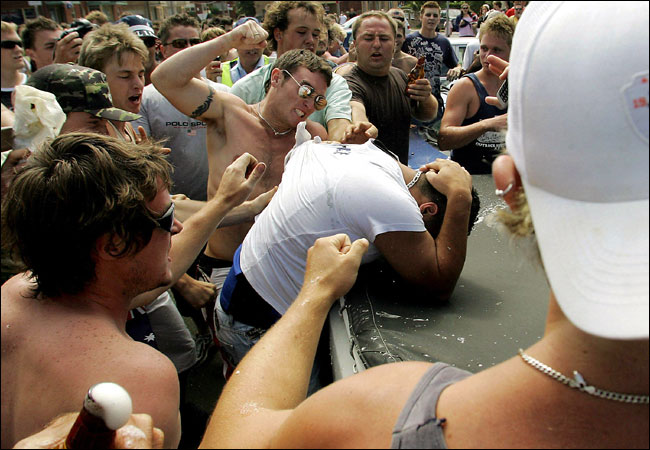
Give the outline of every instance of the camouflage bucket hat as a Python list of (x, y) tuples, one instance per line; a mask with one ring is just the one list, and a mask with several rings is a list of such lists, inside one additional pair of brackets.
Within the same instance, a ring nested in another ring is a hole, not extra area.
[(113, 107), (111, 94), (105, 76), (102, 72), (86, 67), (70, 64), (51, 64), (37, 71), (28, 79), (27, 84), (40, 90), (53, 93), (62, 109), (67, 114), (73, 112), (86, 112), (101, 118), (119, 121), (130, 121), (138, 119), (140, 115), (132, 113)]

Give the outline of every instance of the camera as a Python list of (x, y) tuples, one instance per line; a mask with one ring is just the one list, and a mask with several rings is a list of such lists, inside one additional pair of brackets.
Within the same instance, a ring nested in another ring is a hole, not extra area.
[(72, 22), (71, 27), (63, 32), (58, 40), (64, 39), (63, 38), (73, 32), (78, 32), (79, 38), (83, 38), (88, 32), (92, 31), (96, 28), (92, 23), (85, 19), (79, 18)]

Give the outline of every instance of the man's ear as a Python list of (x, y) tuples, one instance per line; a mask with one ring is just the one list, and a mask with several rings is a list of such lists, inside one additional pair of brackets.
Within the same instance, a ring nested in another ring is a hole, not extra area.
[(280, 76), (282, 72), (279, 68), (273, 68), (271, 74), (271, 79), (270, 77), (272, 87), (277, 87), (280, 80)]
[(420, 211), (424, 218), (425, 219), (430, 218), (434, 216), (438, 213), (438, 206), (436, 203), (432, 202), (426, 202), (420, 205)]
[(504, 154), (495, 159), (492, 166), (492, 173), (496, 189), (505, 191), (511, 183), (513, 187), (503, 197), (506, 202), (512, 211), (515, 205), (514, 202), (515, 194), (522, 186), (521, 178), (512, 158), (510, 155)]
[[(282, 41), (283, 37), (283, 31), (276, 27), (273, 31), (273, 35), (277, 43), (279, 43)], [(276, 43), (276, 45), (276, 51), (278, 46)]]
[(97, 239), (95, 249), (97, 254), (100, 259), (107, 260), (113, 260), (117, 258), (120, 254), (124, 248), (124, 244), (122, 240), (108, 233), (105, 233)]

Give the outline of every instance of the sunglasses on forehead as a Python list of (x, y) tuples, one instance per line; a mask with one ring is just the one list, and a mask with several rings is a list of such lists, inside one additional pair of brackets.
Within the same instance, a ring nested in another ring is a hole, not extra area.
[(17, 46), (22, 48), (23, 46), (22, 42), (20, 41), (8, 40), (4, 40), (2, 41), (1, 42), (1, 48), (4, 49), (13, 49)]
[[(307, 84), (302, 84), (297, 81), (288, 70), (283, 70), (283, 72), (290, 76), (299, 87), (298, 92), (299, 97), (304, 98), (308, 98), (312, 97), (315, 93), (315, 89), (311, 86)], [(321, 95), (317, 95), (314, 99), (314, 108), (317, 110), (321, 110), (327, 106), (327, 101), (325, 97)]]
[(174, 221), (174, 216), (175, 204), (172, 202), (170, 206), (166, 212), (160, 217), (155, 219), (156, 226), (167, 232), (171, 232), (173, 227)]
[(163, 45), (172, 45), (174, 48), (181, 49), (185, 48), (189, 46), (193, 46), (198, 44), (202, 41), (198, 38), (184, 39), (178, 38), (180, 39), (175, 39)]

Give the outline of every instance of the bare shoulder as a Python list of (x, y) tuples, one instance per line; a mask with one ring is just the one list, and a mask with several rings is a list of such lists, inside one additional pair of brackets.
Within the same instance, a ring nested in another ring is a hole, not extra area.
[(379, 366), (336, 382), (313, 395), (296, 408), (283, 424), (271, 445), (276, 448), (303, 447), (308, 446), (316, 448), (352, 448), (356, 447), (379, 448), (386, 448), (390, 446), (393, 428), (405, 404), (418, 382), (432, 364), (422, 362), (405, 362)]
[(165, 434), (165, 448), (169, 446), (176, 447), (180, 438), (179, 393), (179, 387), (178, 376), (174, 365), (164, 354), (146, 344), (130, 341), (128, 345), (123, 346), (121, 355), (110, 361), (106, 370), (115, 378), (115, 382), (123, 386), (131, 394), (134, 413), (145, 413), (151, 415), (157, 427), (161, 428)]
[(452, 95), (452, 93), (461, 94), (471, 94), (475, 89), (473, 82), (467, 77), (462, 77), (456, 81), (452, 86), (449, 92), (449, 95)]

